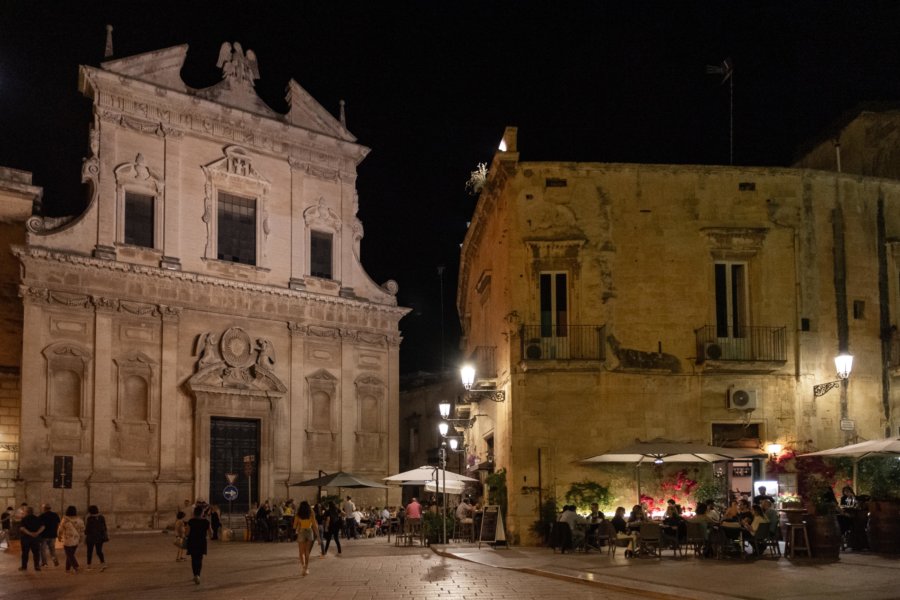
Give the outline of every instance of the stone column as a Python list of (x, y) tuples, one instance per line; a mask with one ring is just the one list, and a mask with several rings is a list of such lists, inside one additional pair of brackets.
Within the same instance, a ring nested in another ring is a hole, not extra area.
[(289, 482), (299, 481), (303, 479), (304, 452), (306, 440), (307, 416), (309, 411), (304, 374), (305, 330), (301, 324), (296, 322), (287, 322), (290, 333), (290, 346), (288, 359), (290, 367), (289, 380), (289, 394), (284, 400), (287, 404), (286, 409), (288, 414), (290, 431)]
[(112, 421), (117, 417), (116, 383), (113, 378), (112, 372), (114, 339), (113, 332), (113, 323), (115, 312), (118, 307), (118, 300), (95, 296), (91, 298), (95, 309), (94, 322), (93, 405), (88, 419), (92, 426), (92, 467), (90, 477), (92, 483), (109, 481), (111, 474), (111, 459), (112, 443), (116, 436)]
[[(388, 346), (388, 388), (387, 392), (388, 412), (388, 476), (399, 472), (399, 443), (400, 429), (399, 392), (399, 360), (400, 338), (396, 333), (392, 333), (387, 336)], [(390, 488), (389, 493), (389, 503), (394, 504), (399, 504), (401, 500), (401, 490)]]
[(159, 409), (158, 446), (159, 452), (158, 463), (156, 513), (157, 523), (161, 522), (160, 512), (170, 510), (176, 503), (180, 504), (179, 484), (185, 479), (179, 476), (178, 436), (187, 434), (193, 430), (181, 426), (178, 419), (180, 396), (177, 377), (179, 325), (181, 308), (163, 305), (159, 305), (161, 322), (160, 351), (160, 374), (159, 397), (156, 402)]
[(180, 255), (180, 238), (179, 234), (181, 226), (179, 217), (180, 213), (179, 199), (181, 195), (181, 175), (180, 171), (182, 156), (181, 150), (183, 135), (183, 131), (166, 127), (162, 129), (164, 134), (164, 176), (165, 186), (163, 190), (163, 201), (164, 213), (162, 217), (162, 228), (161, 235), (163, 256), (160, 262), (160, 267), (172, 270), (181, 270)]
[(289, 288), (294, 289), (305, 289), (304, 277), (308, 252), (306, 247), (307, 241), (306, 229), (303, 216), (304, 204), (304, 188), (305, 178), (301, 170), (303, 164), (293, 158), (289, 158), (291, 181), (290, 198), (291, 216), (291, 252)]

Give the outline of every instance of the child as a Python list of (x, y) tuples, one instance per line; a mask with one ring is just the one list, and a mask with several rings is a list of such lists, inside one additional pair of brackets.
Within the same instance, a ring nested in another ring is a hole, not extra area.
[(175, 544), (178, 548), (176, 556), (176, 562), (185, 560), (184, 552), (186, 541), (186, 526), (184, 521), (185, 513), (182, 511), (178, 511), (176, 516), (175, 531)]

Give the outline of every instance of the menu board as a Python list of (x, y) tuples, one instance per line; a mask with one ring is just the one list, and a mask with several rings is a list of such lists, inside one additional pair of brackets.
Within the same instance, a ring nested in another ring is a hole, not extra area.
[(505, 542), (505, 533), (502, 520), (502, 516), (499, 505), (488, 505), (484, 507), (478, 539), (478, 545), (479, 549), (482, 542), (489, 543)]

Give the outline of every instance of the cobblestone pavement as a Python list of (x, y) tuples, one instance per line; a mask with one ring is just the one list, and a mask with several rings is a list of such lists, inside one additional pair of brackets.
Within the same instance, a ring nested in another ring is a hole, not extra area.
[[(521, 600), (555, 598), (570, 600), (605, 599), (633, 599), (639, 597), (626, 592), (604, 589), (589, 584), (575, 583), (439, 556), (427, 548), (396, 548), (383, 538), (345, 542), (342, 557), (317, 558), (318, 550), (314, 550), (309, 576), (301, 578), (296, 543), (259, 544), (210, 542), (210, 552), (205, 560), (200, 585), (193, 584), (190, 561), (175, 563), (176, 549), (169, 534), (117, 534), (105, 547), (108, 568), (104, 572), (92, 571), (68, 576), (62, 566), (19, 572), (20, 556), (18, 549), (0, 554), (0, 598), (31, 599), (153, 599), (198, 598), (270, 600), (287, 599), (388, 599), (403, 598), (456, 600), (479, 598)], [(84, 567), (86, 550), (80, 546), (77, 557)]]

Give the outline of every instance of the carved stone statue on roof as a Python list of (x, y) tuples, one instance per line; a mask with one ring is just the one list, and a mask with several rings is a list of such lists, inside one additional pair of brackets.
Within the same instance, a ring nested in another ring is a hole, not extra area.
[(221, 46), (217, 63), (217, 67), (221, 68), (223, 73), (223, 79), (230, 79), (230, 80), (253, 85), (255, 80), (260, 78), (257, 60), (254, 52), (248, 49), (245, 54), (240, 43), (236, 41), (233, 45), (228, 42), (224, 42)]

